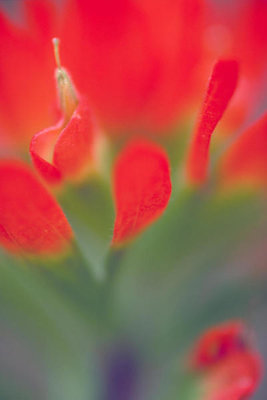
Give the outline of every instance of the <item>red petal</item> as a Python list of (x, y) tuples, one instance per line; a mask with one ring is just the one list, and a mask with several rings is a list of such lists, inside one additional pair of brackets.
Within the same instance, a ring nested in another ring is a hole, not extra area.
[(223, 156), (220, 168), (222, 181), (223, 185), (244, 184), (252, 184), (266, 187), (267, 181), (267, 112), (262, 118), (244, 132)]
[(141, 140), (132, 142), (125, 148), (119, 156), (115, 164), (114, 173), (114, 189), (116, 208), (116, 217), (113, 238), (113, 244), (119, 244), (132, 238), (145, 228), (162, 214), (166, 207), (170, 198), (171, 190), (170, 171), (167, 156), (162, 148), (150, 142)]
[(194, 184), (200, 184), (205, 181), (207, 172), (209, 147), (211, 136), (217, 124), (221, 118), (236, 88), (238, 76), (238, 65), (236, 61), (232, 60), (219, 60), (215, 65), (211, 76), (204, 102), (194, 137), (189, 152), (187, 163), (187, 170), (188, 180)]
[(72, 237), (72, 230), (61, 209), (54, 198), (51, 195), (41, 184), (29, 168), (21, 162), (15, 161), (0, 161), (0, 243), (9, 250), (20, 252), (26, 252), (34, 254), (45, 254), (61, 252), (66, 248)]
[(33, 137), (30, 147), (30, 152), (35, 166), (44, 179), (45, 179), (51, 184), (60, 182), (62, 178), (69, 179), (77, 178), (85, 172), (92, 164), (95, 154), (95, 144), (97, 136), (97, 129), (93, 120), (88, 106), (86, 101), (82, 99), (67, 125), (63, 129), (63, 121), (61, 121), (55, 126), (38, 133)]
[(62, 175), (60, 171), (52, 163), (52, 159), (53, 155), (54, 147), (59, 135), (62, 128), (63, 121), (55, 126), (44, 130), (34, 135), (30, 144), (30, 152), (34, 165), (43, 178), (50, 184), (56, 184), (60, 183), (62, 179)]

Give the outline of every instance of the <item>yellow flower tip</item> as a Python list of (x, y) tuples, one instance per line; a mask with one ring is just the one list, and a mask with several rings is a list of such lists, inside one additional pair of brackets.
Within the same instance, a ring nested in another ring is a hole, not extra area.
[(61, 68), (61, 64), (60, 55), (59, 51), (60, 39), (55, 37), (55, 38), (52, 39), (53, 49), (54, 49), (54, 53), (56, 64), (59, 69)]
[(76, 108), (78, 104), (78, 95), (76, 90), (73, 84), (69, 74), (66, 69), (62, 67), (61, 63), (59, 47), (60, 47), (60, 38), (53, 38), (52, 41), (55, 59), (57, 68), (56, 69), (55, 74), (57, 85), (58, 94), (61, 108), (64, 113), (65, 118), (68, 120), (71, 116)]

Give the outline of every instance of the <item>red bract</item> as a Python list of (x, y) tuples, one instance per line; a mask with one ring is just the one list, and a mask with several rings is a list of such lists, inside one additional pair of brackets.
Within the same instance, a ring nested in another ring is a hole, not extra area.
[(252, 395), (257, 387), (262, 374), (262, 367), (260, 358), (257, 352), (251, 348), (247, 338), (244, 325), (239, 321), (231, 321), (212, 328), (204, 333), (197, 342), (193, 350), (190, 363), (192, 369), (197, 373), (201, 374), (201, 393), (203, 393), (203, 400), (241, 400), (248, 397), (246, 396)]
[(32, 139), (30, 147), (30, 152), (35, 166), (45, 180), (52, 184), (61, 182), (62, 179), (77, 179), (83, 175), (93, 163), (96, 150), (95, 145), (97, 134), (97, 129), (86, 100), (82, 100), (70, 119), (66, 124), (63, 118), (56, 126), (44, 130), (36, 134)]
[(261, 187), (266, 187), (267, 183), (267, 112), (263, 117), (249, 128), (242, 134), (239, 137), (235, 142), (223, 156), (221, 161), (220, 168), (221, 180), (223, 185), (257, 185)]
[(72, 237), (72, 230), (61, 209), (53, 197), (37, 179), (30, 169), (22, 163), (17, 161), (0, 161), (0, 243), (7, 249), (18, 253), (43, 254), (53, 254), (66, 250)]
[(217, 124), (220, 120), (233, 94), (237, 84), (238, 74), (238, 65), (236, 61), (232, 60), (219, 60), (215, 65), (211, 76), (198, 124), (195, 132), (192, 144), (190, 148), (187, 164), (187, 173), (189, 182), (196, 184), (200, 184), (204, 182), (206, 178), (207, 172), (209, 153), (209, 148), (211, 136)]
[(170, 197), (171, 191), (170, 173), (168, 160), (164, 151), (158, 146), (152, 143), (140, 140), (130, 143), (122, 152), (116, 161), (115, 165), (113, 178), (114, 182), (114, 192), (116, 207), (116, 217), (113, 238), (113, 245), (119, 245), (131, 239), (161, 215), (167, 206)]
[(39, 130), (54, 123), (56, 118), (56, 107), (53, 74), (53, 61), (50, 40), (56, 21), (56, 14), (51, 2), (34, 0), (32, 1), (22, 2), (25, 13), (25, 23), (19, 27), (12, 22), (0, 11), (0, 124), (0, 138), (1, 148), (20, 149), (27, 146), (32, 135)]

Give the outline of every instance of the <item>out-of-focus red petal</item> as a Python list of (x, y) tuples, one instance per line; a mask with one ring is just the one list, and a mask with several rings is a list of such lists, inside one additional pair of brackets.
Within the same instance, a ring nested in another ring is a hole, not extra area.
[(267, 113), (265, 113), (261, 119), (254, 124), (243, 133), (239, 137), (224, 155), (221, 160), (220, 168), (221, 182), (224, 185), (255, 185), (263, 187), (266, 187), (267, 183)]
[(211, 5), (207, 10), (206, 16), (207, 28), (205, 40), (205, 45), (207, 53), (204, 55), (209, 58), (237, 58), (241, 66), (243, 74), (249, 79), (260, 78), (266, 67), (267, 60), (266, 49), (267, 34), (266, 29), (266, 22), (267, 4), (265, 0), (236, 0), (234, 4), (224, 4), (220, 2)]
[(86, 100), (82, 99), (73, 114), (69, 122), (64, 127), (64, 120), (62, 120), (55, 126), (38, 133), (32, 139), (30, 149), (31, 156), (35, 166), (44, 179), (51, 184), (55, 184), (60, 183), (62, 179), (74, 179), (80, 177), (92, 164), (95, 154), (95, 145), (98, 133), (95, 122), (93, 120), (91, 112), (87, 104)]
[(240, 1), (240, 7), (238, 10), (238, 15), (240, 19), (238, 24), (236, 24), (236, 18), (233, 29), (234, 33), (233, 48), (233, 53), (237, 54), (244, 67), (246, 74), (251, 77), (256, 77), (260, 78), (260, 75), (265, 72), (267, 61), (266, 43), (267, 39), (266, 21), (267, 9), (267, 4), (265, 0), (249, 0), (245, 1)]
[(211, 136), (217, 124), (220, 120), (236, 88), (238, 77), (238, 63), (234, 60), (219, 60), (214, 66), (206, 94), (200, 117), (189, 152), (187, 163), (187, 176), (189, 181), (193, 184), (200, 184), (204, 182), (206, 178), (208, 165), (209, 153), (209, 148)]
[(201, 394), (203, 400), (241, 400), (253, 394), (259, 383), (262, 373), (262, 363), (259, 354), (253, 349), (252, 349), (247, 336), (245, 327), (241, 321), (233, 320), (213, 327), (205, 332), (199, 339), (193, 349), (190, 361), (190, 366), (194, 372), (199, 373)]
[(23, 163), (16, 161), (0, 161), (0, 243), (8, 250), (19, 252), (24, 252), (34, 254), (54, 254), (65, 250), (68, 246), (72, 237), (72, 230), (60, 207), (52, 196), (37, 179), (31, 170)]
[(196, 66), (201, 57), (202, 18), (203, 10), (202, 0), (113, 0), (90, 0), (86, 1), (70, 0), (69, 7), (65, 11), (65, 20), (62, 35), (62, 56), (64, 63), (71, 72), (79, 90), (88, 96), (98, 116), (109, 132), (124, 134), (137, 132), (166, 132), (196, 94), (199, 81), (196, 77)]
[(1, 146), (17, 149), (28, 146), (30, 139), (35, 132), (39, 131), (42, 127), (51, 125), (57, 117), (56, 112), (55, 92), (53, 76), (53, 58), (51, 52), (51, 36), (55, 35), (56, 13), (52, 2), (35, 0), (28, 2), (21, 2), (26, 13), (27, 27), (24, 18), (21, 26), (17, 26), (12, 22), (0, 11), (0, 125), (0, 140)]
[(113, 244), (118, 245), (133, 238), (137, 234), (145, 228), (162, 214), (166, 207), (170, 198), (171, 190), (170, 171), (167, 156), (162, 148), (155, 144), (147, 141), (138, 140), (128, 144), (126, 148), (120, 154), (115, 164), (113, 180), (116, 209), (116, 217), (113, 238)]
[(57, 12), (58, 11), (55, 6), (51, 0), (26, 0), (24, 5), (26, 21), (28, 29), (33, 32), (36, 32), (43, 41), (51, 40), (51, 36), (56, 34), (57, 27), (58, 23)]

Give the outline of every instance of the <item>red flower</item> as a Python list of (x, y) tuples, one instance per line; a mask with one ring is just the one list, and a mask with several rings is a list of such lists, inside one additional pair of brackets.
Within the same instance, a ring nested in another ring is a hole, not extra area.
[(201, 393), (203, 393), (203, 400), (240, 400), (248, 396), (253, 394), (258, 385), (262, 372), (262, 367), (260, 358), (257, 352), (249, 344), (244, 325), (241, 321), (231, 321), (226, 323), (213, 327), (204, 333), (198, 340), (192, 352), (190, 363), (192, 371), (200, 374), (201, 384)]
[(23, 163), (16, 161), (0, 161), (0, 243), (9, 250), (18, 253), (45, 254), (61, 252), (67, 249), (72, 238), (72, 231), (62, 211), (53, 197), (37, 179), (30, 169)]
[[(99, 1), (71, 0), (64, 2), (60, 16), (48, 0), (31, 0), (23, 3), (26, 18), (22, 27), (18, 27), (2, 15), (0, 19), (0, 127), (0, 139), (3, 151), (21, 148), (33, 136), (30, 147), (33, 163), (43, 178), (51, 184), (80, 178), (96, 167), (99, 132), (94, 120), (94, 113), (108, 134), (132, 134), (140, 136), (169, 132), (179, 119), (199, 95), (205, 73), (202, 73), (204, 50), (202, 17), (203, 5), (201, 0), (153, 0), (135, 1), (131, 0)], [(144, 140), (133, 142), (122, 151), (116, 162), (113, 179), (116, 216), (112, 245), (119, 245), (131, 239), (159, 217), (167, 206), (171, 191), (168, 161), (164, 151), (158, 146)], [(235, 48), (239, 48), (242, 35), (236, 34), (235, 29), (229, 28), (232, 40), (238, 42), (223, 54), (232, 55), (227, 59), (220, 59), (215, 65), (208, 88), (201, 115), (189, 153), (187, 165), (188, 183), (199, 184), (206, 182), (210, 139), (235, 90), (238, 74)], [(223, 185), (245, 178), (262, 185), (266, 185), (266, 151), (264, 129), (265, 119), (242, 136), (224, 156), (218, 173)], [(53, 66), (50, 41), (55, 34), (61, 38), (64, 63), (72, 74), (79, 90), (75, 90), (69, 74), (58, 62), (57, 81), (62, 113), (55, 109), (56, 99), (52, 76)], [(257, 47), (255, 72), (248, 60), (253, 45), (249, 41), (247, 51), (244, 45), (241, 53), (241, 80), (243, 70), (250, 81), (261, 74), (264, 61)], [(262, 6), (260, 1), (255, 1), (254, 10), (261, 26), (260, 10)], [(10, 235), (2, 223), (1, 234), (6, 244)], [(253, 23), (246, 15), (246, 27), (252, 29)]]

